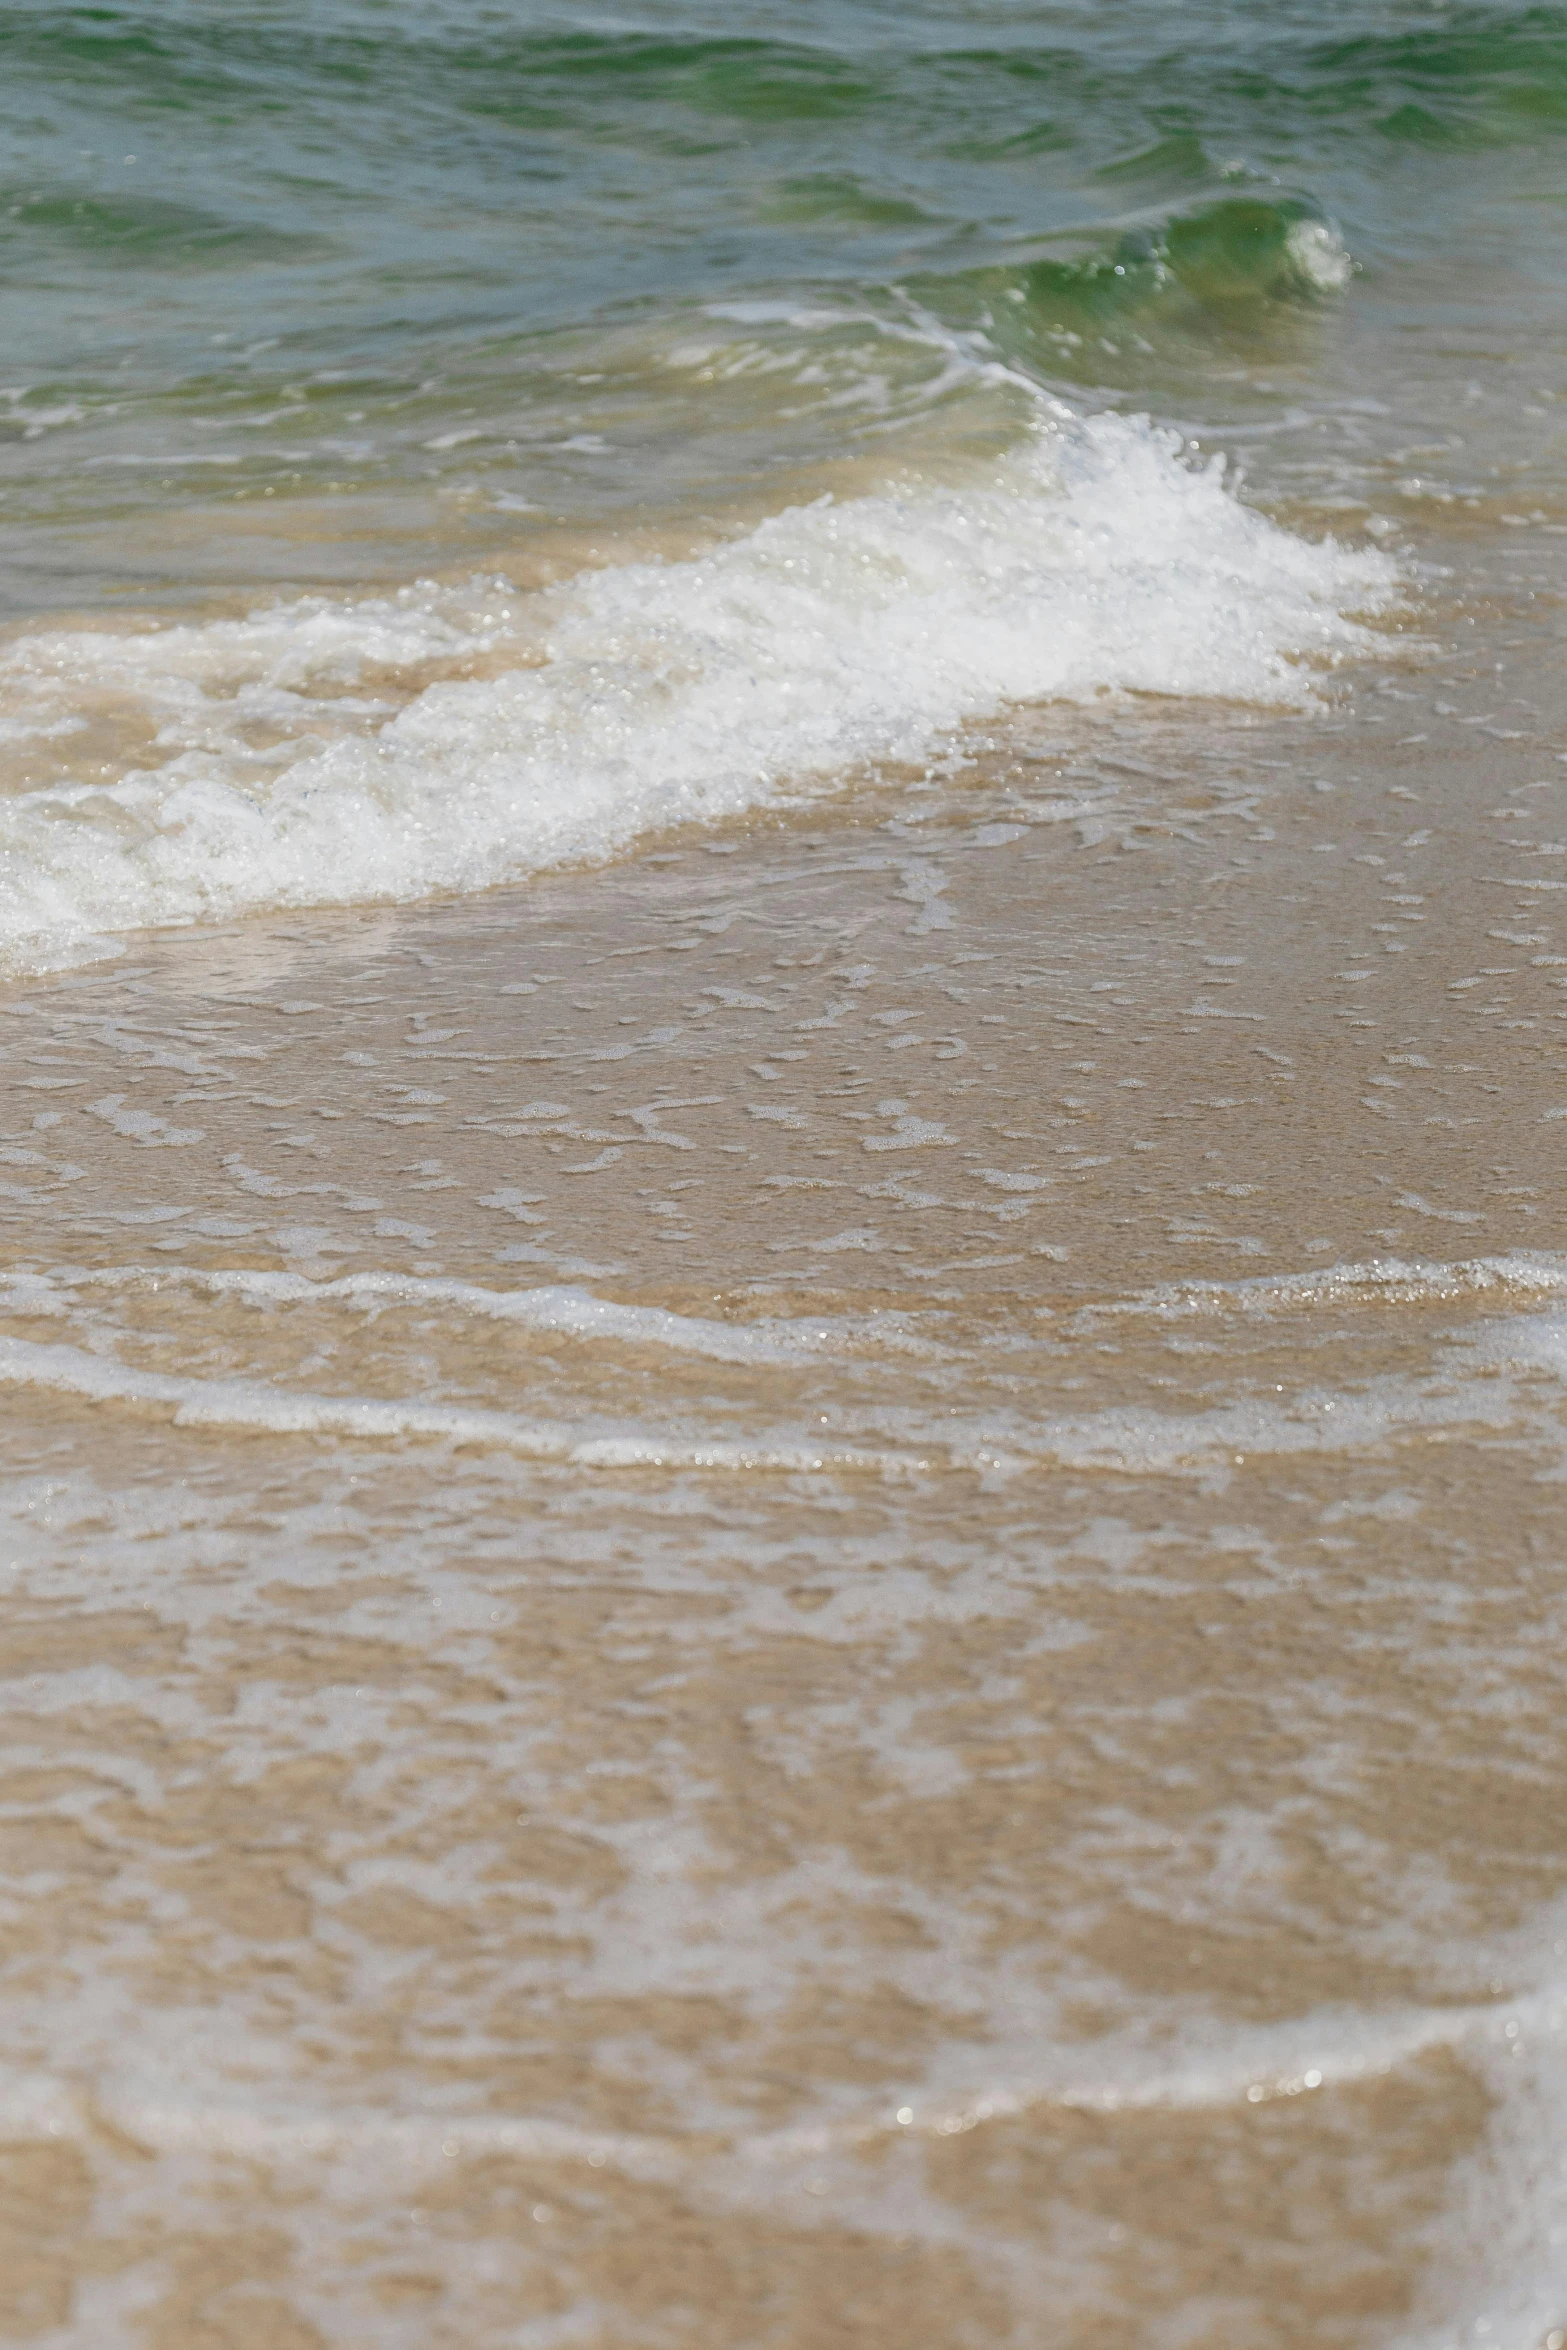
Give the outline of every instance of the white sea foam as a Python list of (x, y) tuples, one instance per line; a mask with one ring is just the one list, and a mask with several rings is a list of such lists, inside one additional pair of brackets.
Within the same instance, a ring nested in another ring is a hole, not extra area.
[(931, 1357), (942, 1350), (911, 1333), (897, 1313), (732, 1323), (604, 1298), (577, 1284), (553, 1284), (499, 1291), (466, 1282), (390, 1272), (359, 1273), (323, 1280), (271, 1270), (216, 1270), (171, 1264), (156, 1268), (120, 1267), (0, 1276), (0, 1312), (27, 1317), (62, 1314), (86, 1291), (158, 1292), (181, 1287), (264, 1306), (341, 1305), (370, 1315), (402, 1306), (448, 1311), (460, 1318), (507, 1323), (545, 1335), (655, 1346), (733, 1364), (782, 1365), (877, 1350)]
[(1500, 1292), (1520, 1297), (1546, 1298), (1567, 1293), (1567, 1257), (1519, 1253), (1450, 1261), (1382, 1257), (1289, 1275), (1271, 1275), (1230, 1282), (1214, 1280), (1174, 1283), (1083, 1307), (1077, 1319), (1085, 1326), (1104, 1316), (1150, 1316), (1163, 1320), (1229, 1315), (1268, 1316), (1278, 1312), (1360, 1303), (1378, 1306), (1436, 1304)]
[[(1344, 1452), (1382, 1445), (1418, 1431), (1509, 1425), (1516, 1415), (1516, 1395), (1506, 1379), (1410, 1378), (1386, 1376), (1354, 1389), (1311, 1388), (1277, 1403), (1249, 1398), (1203, 1412), (1178, 1414), (1139, 1409), (1109, 1409), (1075, 1419), (1046, 1422), (1015, 1437), (1009, 1453), (998, 1443), (993, 1456), (998, 1467), (1032, 1459), (1138, 1475), (1207, 1474), (1257, 1458)], [(981, 1460), (980, 1449), (953, 1447), (954, 1457)]]
[(1292, 267), (1310, 290), (1321, 293), (1338, 292), (1348, 284), (1354, 272), (1354, 263), (1337, 229), (1327, 222), (1308, 219), (1293, 224), (1286, 238), (1286, 249)]
[(178, 1426), (336, 1437), (372, 1442), (437, 1441), (585, 1468), (905, 1474), (944, 1466), (1006, 1476), (1054, 1465), (1132, 1475), (1219, 1476), (1250, 1458), (1358, 1450), (1418, 1432), (1514, 1423), (1518, 1401), (1514, 1384), (1492, 1366), (1567, 1370), (1567, 1336), (1553, 1331), (1554, 1352), (1535, 1347), (1524, 1327), (1478, 1358), (1482, 1377), (1380, 1378), (1355, 1391), (1305, 1390), (1277, 1403), (1254, 1398), (1187, 1415), (1115, 1408), (1068, 1418), (930, 1419), (902, 1404), (837, 1414), (850, 1438), (824, 1441), (787, 1424), (766, 1424), (743, 1436), (707, 1439), (672, 1426), (522, 1417), (502, 1409), (413, 1397), (386, 1398), (288, 1387), (257, 1378), (174, 1375), (128, 1365), (103, 1350), (0, 1337), (0, 1385), (65, 1393), (92, 1404), (118, 1404), (169, 1412)]
[[(1327, 2009), (1276, 2027), (1190, 2022), (1172, 2035), (1136, 2029), (1112, 2036), (1086, 2056), (1044, 2046), (999, 2051), (1006, 2084), (952, 2090), (907, 2088), (894, 2076), (888, 2093), (832, 2120), (736, 2132), (724, 2157), (768, 2166), (832, 2148), (949, 2137), (1032, 2112), (1194, 2111), (1250, 2106), (1355, 2084), (1407, 2064), (1432, 2048), (1508, 2052), (1507, 2024), (1536, 2036), (1561, 2034), (1567, 2022), (1559, 1993), (1550, 1991), (1489, 2004), (1375, 2011)], [(621, 2131), (530, 2115), (451, 2110), (425, 2115), (336, 2106), (329, 2112), (261, 2094), (245, 2105), (180, 2096), (147, 2097), (145, 2067), (134, 2065), (99, 2098), (137, 2142), (162, 2148), (196, 2146), (277, 2159), (351, 2150), (421, 2166), (451, 2154), (515, 2153), (565, 2162), (596, 2156), (633, 2171), (695, 2166), (711, 2158), (712, 2126), (656, 2132)], [(16, 2133), (77, 2134), (84, 2122), (77, 2093), (46, 2075), (0, 2068), (0, 2124)]]
[(120, 1403), (168, 1412), (176, 1425), (283, 1434), (330, 1435), (385, 1442), (414, 1438), (515, 1453), (527, 1458), (585, 1468), (803, 1472), (888, 1469), (903, 1465), (893, 1456), (851, 1446), (786, 1436), (780, 1440), (740, 1441), (694, 1439), (631, 1426), (592, 1436), (569, 1424), (527, 1420), (495, 1409), (287, 1389), (254, 1379), (189, 1377), (147, 1371), (74, 1347), (0, 1338), (0, 1384), (68, 1394), (92, 1403)]
[[(17, 639), (0, 663), (0, 723), (45, 731), (86, 713), (131, 714), (159, 756), (117, 779), (33, 789), (0, 802), (0, 956), (14, 968), (51, 968), (109, 951), (103, 933), (222, 917), (242, 911), (475, 889), (564, 862), (603, 857), (668, 823), (726, 818), (880, 761), (920, 762), (966, 721), (1012, 702), (1120, 691), (1302, 703), (1317, 668), (1368, 645), (1362, 617), (1391, 603), (1398, 573), (1384, 556), (1303, 542), (1240, 504), (1215, 466), (1184, 461), (1174, 437), (1133, 420), (1052, 418), (974, 488), (913, 488), (789, 510), (699, 559), (603, 568), (531, 597), (485, 582), (465, 594), (428, 586), (357, 604), (308, 599), (228, 621), (132, 634), (62, 630)], [(479, 656), (495, 675), (431, 679), (431, 669)]]

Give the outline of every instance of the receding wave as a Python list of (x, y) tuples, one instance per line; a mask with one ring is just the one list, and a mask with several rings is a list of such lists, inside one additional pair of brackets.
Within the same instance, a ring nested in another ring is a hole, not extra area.
[(733, 818), (885, 762), (916, 763), (1005, 703), (1129, 692), (1303, 704), (1319, 668), (1371, 644), (1363, 619), (1393, 601), (1399, 575), (1385, 556), (1300, 540), (1239, 503), (1216, 465), (1185, 462), (1175, 436), (1134, 420), (1069, 420), (1062, 412), (972, 489), (914, 488), (792, 508), (698, 559), (597, 569), (545, 593), (517, 597), (500, 582), (466, 593), (418, 585), (395, 598), (335, 604), (312, 598), (231, 621), (129, 633), (55, 631), (21, 637), (0, 663), (0, 714), (17, 740), (105, 714), (155, 740), (155, 756), (112, 781), (69, 781), (0, 802), (0, 951), (15, 969), (69, 964), (106, 951), (103, 933), (223, 917), (251, 910), (474, 890), (567, 862), (605, 858), (662, 826)]

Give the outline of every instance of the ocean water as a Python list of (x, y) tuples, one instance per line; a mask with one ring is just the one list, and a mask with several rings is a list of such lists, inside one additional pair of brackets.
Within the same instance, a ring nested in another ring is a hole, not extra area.
[(249, 0), (43, 8), (0, 11), (0, 1527), (0, 2339), (59, 2350), (1562, 2350), (1567, 2340), (1567, 1067), (1567, 681), (1567, 10), (1544, 6), (822, 0), (588, 9), (500, 0)]

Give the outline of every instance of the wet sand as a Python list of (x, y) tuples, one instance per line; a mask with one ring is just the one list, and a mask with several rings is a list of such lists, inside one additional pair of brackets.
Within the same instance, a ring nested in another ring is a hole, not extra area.
[(1561, 1216), (1561, 686), (1533, 613), (1460, 665), (1394, 658), (1317, 717), (1121, 706), (1017, 715), (926, 791), (902, 781), (513, 892), (136, 939), (125, 961), (9, 988), (4, 1011), (5, 1756), (2, 2331), (12, 2340), (268, 2350), (311, 2344), (615, 2345), (1371, 2345), (1567, 2323), (1538, 2258), (1564, 2156), (1557, 2094), (1567, 1862), (1559, 1546), (1567, 1292)]

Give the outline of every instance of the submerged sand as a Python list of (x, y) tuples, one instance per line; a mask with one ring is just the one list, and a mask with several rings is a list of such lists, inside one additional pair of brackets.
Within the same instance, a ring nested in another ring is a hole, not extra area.
[(10, 988), (3, 1011), (5, 1686), (1, 2330), (11, 2340), (270, 2350), (313, 2344), (615, 2346), (1365, 2345), (1567, 2324), (1547, 2244), (1558, 2202), (1567, 1846), (1559, 1519), (1567, 1372), (1559, 690), (1548, 646), (1499, 638), (1464, 666), (1399, 662), (1307, 717), (1122, 705), (1015, 717), (934, 790), (900, 784), (513, 892), (136, 939), (125, 961)]

